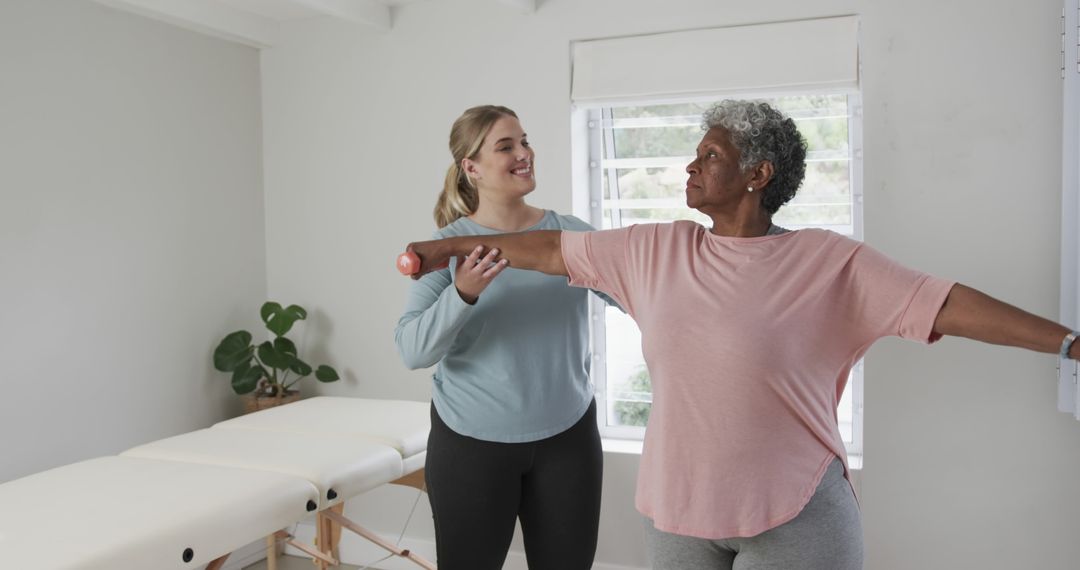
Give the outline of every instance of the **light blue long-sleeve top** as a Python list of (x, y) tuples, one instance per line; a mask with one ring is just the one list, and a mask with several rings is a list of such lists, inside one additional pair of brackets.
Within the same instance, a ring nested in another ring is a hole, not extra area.
[[(593, 399), (593, 389), (589, 373), (590, 363), (588, 313), (588, 290), (569, 286), (566, 277), (506, 267), (483, 291), (474, 306), (464, 302), (453, 284), (457, 259), (453, 259), (449, 268), (429, 273), (413, 283), (395, 333), (399, 353), (410, 370), (437, 365), (433, 377), (433, 402), (441, 419), (457, 433), (482, 440), (511, 443), (534, 441), (555, 435), (574, 425), (584, 414)], [(559, 230), (588, 231), (594, 228), (578, 218), (546, 211), (540, 222), (526, 230)], [(504, 233), (462, 218), (437, 231), (433, 238)]]

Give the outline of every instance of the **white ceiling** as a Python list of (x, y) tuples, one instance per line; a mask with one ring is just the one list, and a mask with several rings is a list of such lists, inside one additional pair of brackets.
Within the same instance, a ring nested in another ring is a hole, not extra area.
[[(272, 47), (276, 41), (281, 27), (290, 21), (311, 18), (335, 18), (372, 31), (389, 32), (392, 28), (392, 14), (394, 8), (402, 5), (451, 0), (94, 0), (100, 3), (125, 11), (168, 22), (181, 27), (259, 48)], [(517, 10), (528, 13), (535, 12), (537, 0), (490, 0)]]
[(259, 15), (281, 21), (309, 18), (320, 14), (316, 11), (302, 3), (291, 0), (217, 0), (222, 4), (229, 6), (237, 10)]

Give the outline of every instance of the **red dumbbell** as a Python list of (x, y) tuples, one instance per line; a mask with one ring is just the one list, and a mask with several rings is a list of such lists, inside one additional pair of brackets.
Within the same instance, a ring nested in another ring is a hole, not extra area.
[[(396, 265), (399, 272), (406, 276), (410, 276), (415, 274), (420, 271), (421, 263), (419, 256), (410, 250), (398, 256)], [(448, 267), (450, 261), (447, 261), (434, 268), (436, 270)]]
[(396, 264), (400, 273), (407, 276), (412, 275), (418, 272), (421, 264), (419, 257), (413, 251), (408, 251), (398, 256)]

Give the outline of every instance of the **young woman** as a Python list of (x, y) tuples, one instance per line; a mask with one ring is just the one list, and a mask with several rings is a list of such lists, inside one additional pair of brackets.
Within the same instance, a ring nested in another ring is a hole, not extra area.
[[(441, 570), (496, 570), (501, 568), (519, 518), (528, 562), (531, 570), (590, 569), (595, 554), (601, 494), (602, 456), (589, 373), (588, 290), (569, 287), (565, 279), (506, 267), (506, 262), (496, 263), (497, 250), (482, 256), (478, 250), (450, 260), (449, 267), (429, 273), (414, 283), (396, 330), (396, 344), (410, 370), (434, 365), (432, 420), (426, 465), (426, 480), (435, 524), (438, 564)], [(537, 230), (590, 230), (590, 226), (579, 219), (532, 207), (524, 199), (535, 189), (534, 154), (516, 114), (506, 107), (484, 106), (467, 109), (453, 124), (449, 144), (453, 159), (435, 209), (436, 238)]]

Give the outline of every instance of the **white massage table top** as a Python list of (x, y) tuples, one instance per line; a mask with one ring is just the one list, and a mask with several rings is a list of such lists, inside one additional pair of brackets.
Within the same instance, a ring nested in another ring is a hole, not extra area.
[(348, 435), (381, 442), (394, 448), (407, 460), (413, 456), (426, 451), (427, 438), (430, 428), (430, 403), (395, 400), (380, 400), (344, 397), (324, 397), (309, 398), (285, 405), (261, 411), (218, 423), (211, 429), (228, 428), (257, 429), (270, 431), (304, 433), (316, 435)]
[(271, 472), (128, 457), (102, 457), (53, 469), (0, 485), (0, 569), (193, 569), (300, 520), (316, 507), (318, 494), (314, 486), (302, 478)]
[(145, 444), (123, 452), (120, 456), (216, 465), (278, 472), (304, 478), (317, 487), (321, 498), (319, 505), (320, 510), (401, 477), (404, 473), (402, 457), (395, 449), (379, 442), (342, 434), (318, 436), (288, 432), (275, 432), (259, 430), (208, 428)]

